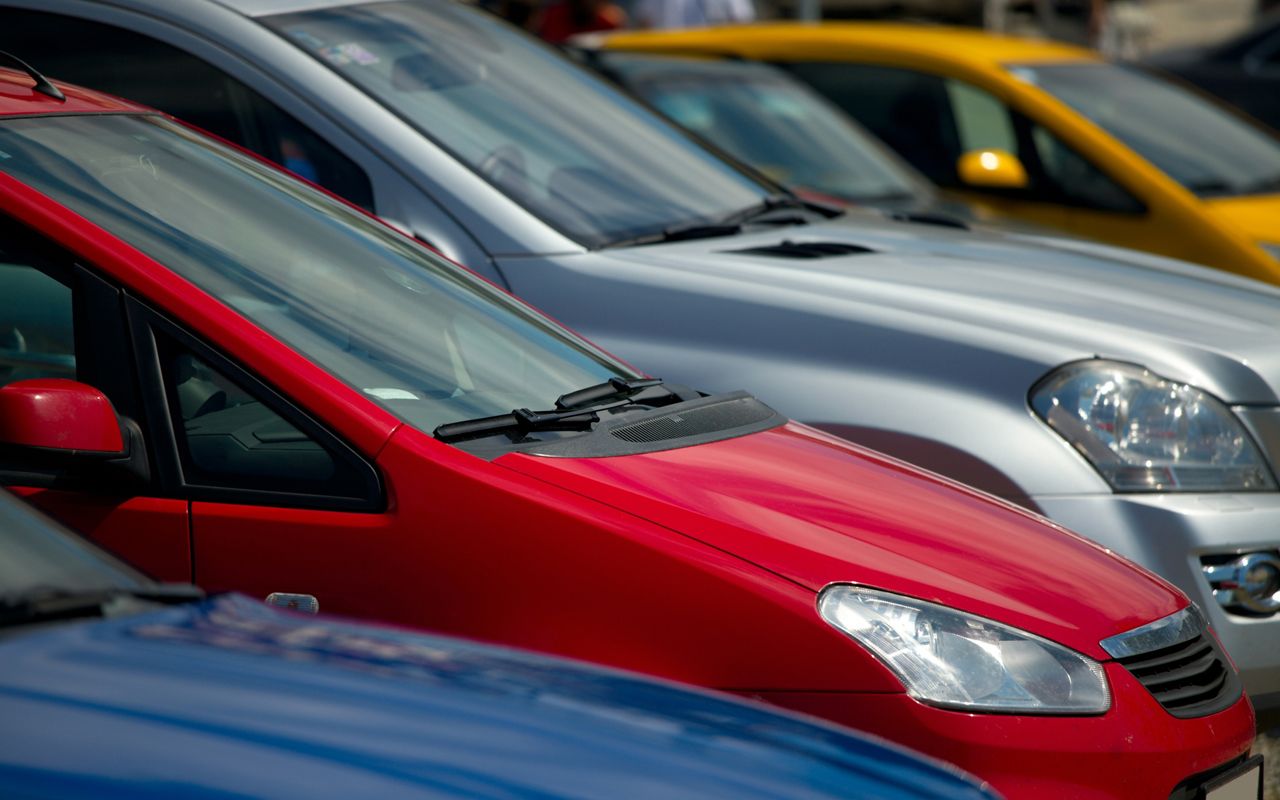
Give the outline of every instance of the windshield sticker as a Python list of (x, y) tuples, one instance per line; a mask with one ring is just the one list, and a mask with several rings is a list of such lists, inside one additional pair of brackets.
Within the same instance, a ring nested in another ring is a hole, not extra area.
[(319, 52), (321, 57), (338, 66), (344, 66), (352, 63), (362, 66), (367, 66), (379, 63), (381, 59), (355, 42), (348, 42), (321, 48)]
[(385, 387), (373, 387), (369, 388), (364, 388), (363, 392), (378, 399), (389, 400), (418, 400), (419, 398), (416, 394), (408, 390)]

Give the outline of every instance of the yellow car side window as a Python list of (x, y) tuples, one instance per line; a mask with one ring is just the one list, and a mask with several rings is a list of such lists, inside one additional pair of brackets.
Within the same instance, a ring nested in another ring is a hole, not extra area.
[(947, 91), (963, 151), (967, 152), (976, 150), (997, 149), (1017, 153), (1017, 140), (1008, 109), (992, 95), (971, 85), (955, 81), (947, 81)]

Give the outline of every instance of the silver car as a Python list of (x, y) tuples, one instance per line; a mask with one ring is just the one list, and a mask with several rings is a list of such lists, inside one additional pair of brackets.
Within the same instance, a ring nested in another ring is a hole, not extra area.
[(439, 0), (361, 4), (345, 0), (0, 0), (0, 49), (13, 49), (52, 76), (99, 87), (159, 106), (265, 155), (369, 208), (649, 371), (705, 389), (747, 387), (791, 416), (954, 477), (1050, 517), (1168, 577), (1205, 607), (1261, 710), (1280, 708), (1280, 495), (1273, 465), (1280, 465), (1280, 291), (1173, 261), (1080, 243), (893, 221), (872, 211), (842, 215), (780, 194), (693, 146), (682, 134), (559, 55), (474, 8)]

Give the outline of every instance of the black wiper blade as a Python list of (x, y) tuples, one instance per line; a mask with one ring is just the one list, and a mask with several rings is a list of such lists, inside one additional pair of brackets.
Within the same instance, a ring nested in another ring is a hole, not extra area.
[(760, 202), (726, 216), (721, 222), (740, 225), (752, 222), (775, 222), (780, 224), (805, 223), (809, 221), (803, 217), (777, 216), (772, 219), (766, 218), (778, 211), (789, 210), (811, 212), (828, 219), (839, 217), (845, 213), (844, 209), (838, 206), (807, 200), (794, 195), (781, 194), (768, 196)]
[(439, 440), (449, 443), (505, 431), (515, 431), (522, 432), (540, 430), (544, 431), (561, 430), (567, 431), (588, 430), (600, 420), (597, 412), (627, 405), (629, 401), (621, 400), (615, 403), (574, 410), (533, 411), (527, 408), (515, 409), (507, 414), (443, 424), (434, 429), (433, 436)]
[(1202, 180), (1191, 182), (1186, 184), (1186, 188), (1198, 196), (1227, 195), (1235, 193), (1236, 186), (1223, 180), (1215, 178), (1208, 178)]
[(1257, 194), (1274, 192), (1280, 190), (1280, 175), (1276, 175), (1267, 178), (1261, 179), (1250, 184), (1241, 191), (1241, 194)]
[(203, 591), (189, 584), (157, 584), (130, 589), (117, 587), (101, 589), (76, 591), (53, 588), (46, 588), (27, 592), (16, 596), (0, 597), (0, 627), (4, 627), (82, 617), (99, 616), (108, 603), (123, 598), (167, 604), (185, 603), (201, 599), (205, 596)]
[(807, 200), (793, 195), (770, 195), (757, 204), (730, 213), (720, 220), (708, 223), (704, 222), (685, 223), (669, 226), (658, 232), (620, 239), (607, 243), (605, 247), (613, 248), (736, 235), (746, 223), (788, 224), (806, 224), (811, 220), (801, 215), (779, 215), (775, 212), (788, 210), (810, 212), (827, 219), (838, 217), (845, 213), (845, 209), (839, 206)]
[(618, 396), (627, 396), (647, 388), (661, 385), (663, 381), (658, 378), (634, 379), (623, 379), (614, 377), (605, 382), (564, 394), (557, 399), (555, 405), (558, 410), (572, 409)]
[(718, 237), (735, 235), (741, 231), (741, 225), (735, 224), (718, 223), (692, 223), (672, 225), (659, 232), (621, 239), (608, 243), (606, 246), (611, 248)]

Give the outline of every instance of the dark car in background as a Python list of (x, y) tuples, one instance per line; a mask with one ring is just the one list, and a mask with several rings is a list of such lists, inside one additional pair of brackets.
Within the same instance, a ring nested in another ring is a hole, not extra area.
[(1233, 105), (1274, 129), (1280, 130), (1280, 10), (1268, 14), (1247, 31), (1219, 45), (1201, 48), (1183, 48), (1150, 57), (1149, 63), (1181, 78)]

